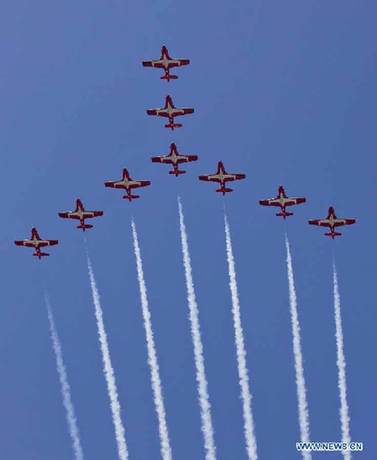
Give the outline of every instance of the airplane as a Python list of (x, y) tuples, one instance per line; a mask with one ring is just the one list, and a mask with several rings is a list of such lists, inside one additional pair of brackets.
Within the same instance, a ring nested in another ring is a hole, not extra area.
[(276, 214), (276, 216), (282, 216), (285, 220), (287, 216), (293, 215), (293, 212), (287, 212), (285, 207), (289, 206), (296, 205), (307, 202), (305, 198), (299, 198), (287, 197), (283, 186), (278, 187), (278, 194), (276, 198), (261, 200), (259, 202), (260, 205), (267, 206), (276, 206), (281, 208), (280, 212)]
[(198, 160), (198, 155), (181, 155), (178, 151), (175, 143), (171, 143), (170, 148), (170, 153), (167, 155), (156, 156), (151, 158), (152, 162), (169, 164), (173, 164), (173, 169), (169, 171), (169, 174), (173, 174), (177, 177), (179, 175), (187, 172), (179, 169), (179, 164)]
[(199, 176), (199, 180), (219, 182), (221, 187), (215, 191), (220, 192), (224, 195), (228, 192), (232, 192), (234, 190), (225, 187), (226, 182), (231, 181), (244, 179), (246, 176), (245, 174), (241, 174), (227, 173), (224, 168), (223, 163), (219, 160), (216, 174), (208, 175), (203, 175)]
[(59, 217), (63, 218), (76, 219), (80, 221), (80, 224), (76, 227), (84, 231), (88, 229), (93, 227), (93, 225), (87, 224), (85, 223), (85, 219), (97, 217), (103, 215), (103, 211), (89, 211), (85, 209), (80, 199), (76, 199), (76, 207), (75, 211), (62, 212), (58, 213)]
[(36, 250), (32, 255), (39, 258), (50, 255), (49, 253), (41, 252), (40, 248), (43, 247), (57, 245), (59, 240), (45, 240), (41, 239), (36, 228), (32, 228), (31, 239), (17, 240), (14, 243), (18, 246), (32, 247)]
[(333, 207), (329, 207), (328, 212), (327, 218), (323, 219), (313, 219), (308, 221), (309, 224), (314, 225), (325, 227), (330, 227), (330, 232), (324, 234), (334, 239), (336, 236), (340, 236), (343, 234), (335, 231), (335, 228), (341, 226), (354, 224), (356, 221), (355, 219), (337, 218)]
[(113, 188), (124, 189), (126, 190), (127, 194), (123, 196), (123, 199), (128, 199), (130, 203), (134, 199), (139, 198), (139, 195), (134, 195), (130, 192), (135, 188), (150, 186), (151, 182), (147, 180), (133, 180), (129, 175), (128, 170), (124, 167), (123, 172), (122, 179), (117, 181), (106, 181), (104, 186)]
[(164, 127), (172, 129), (182, 127), (182, 124), (174, 123), (174, 117), (180, 116), (188, 114), (192, 114), (194, 112), (194, 108), (175, 108), (172, 98), (168, 95), (165, 99), (165, 104), (163, 108), (149, 109), (146, 111), (148, 115), (165, 117), (169, 119), (169, 123), (164, 125), (166, 126)]
[(190, 64), (190, 59), (185, 59), (171, 58), (167, 49), (164, 45), (161, 50), (161, 56), (159, 60), (142, 61), (142, 65), (145, 67), (151, 67), (160, 68), (164, 69), (164, 75), (159, 78), (168, 82), (172, 79), (177, 79), (179, 76), (170, 74), (170, 68), (183, 66)]

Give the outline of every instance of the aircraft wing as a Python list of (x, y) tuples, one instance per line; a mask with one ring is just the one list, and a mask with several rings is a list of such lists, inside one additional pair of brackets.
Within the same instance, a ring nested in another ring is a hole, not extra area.
[(30, 240), (17, 240), (13, 242), (18, 246), (34, 247), (32, 246), (34, 246), (33, 242)]
[(179, 66), (188, 65), (190, 64), (190, 60), (188, 59), (178, 59)]
[(173, 115), (176, 116), (180, 116), (188, 114), (190, 114), (194, 113), (194, 109), (192, 108), (177, 108), (176, 110), (175, 108)]
[(259, 203), (260, 205), (265, 206), (280, 206), (280, 200), (275, 198), (274, 199), (270, 199), (260, 200)]
[(58, 217), (65, 218), (75, 218), (75, 214), (71, 212), (61, 212), (57, 214), (60, 216)]
[(131, 188), (136, 188), (149, 186), (151, 183), (150, 181), (146, 180), (141, 180), (139, 181), (133, 181), (130, 185)]
[[(282, 204), (279, 198), (275, 198), (262, 200), (259, 201), (260, 205), (267, 206), (281, 206)], [(288, 206), (289, 206), (300, 204), (306, 202), (306, 198), (285, 198), (283, 205)]]
[(220, 175), (201, 175), (200, 177), (199, 175), (199, 180), (207, 181), (211, 181), (218, 182), (220, 181), (219, 176)]
[(233, 179), (231, 180), (238, 180), (245, 179), (246, 177), (246, 175), (244, 174), (233, 174)]
[(349, 225), (353, 224), (357, 221), (355, 219), (336, 219), (334, 223), (335, 228), (336, 227), (338, 226)]
[(330, 227), (330, 221), (327, 219), (313, 219), (308, 221), (309, 224), (314, 225), (325, 227)]
[(153, 115), (155, 116), (159, 115), (162, 109), (158, 109), (158, 108), (156, 109), (147, 109), (146, 111), (148, 115)]
[(88, 213), (92, 216), (89, 217), (96, 217), (103, 216), (103, 211), (85, 211), (85, 215), (87, 215)]
[[(168, 63), (168, 67), (170, 68), (177, 67), (185, 65), (189, 65), (190, 61), (189, 59), (169, 59)], [(149, 67), (164, 68), (164, 65), (162, 61), (161, 63), (161, 58), (160, 60), (156, 60), (142, 61), (142, 65), (145, 67)]]
[(151, 160), (152, 162), (161, 163), (172, 163), (172, 161), (170, 157), (168, 156), (155, 156), (157, 157), (152, 157)]
[(157, 61), (151, 60), (149, 61), (142, 61), (142, 65), (145, 67), (158, 67), (158, 65), (155, 65), (159, 62)]
[[(43, 247), (56, 245), (58, 244), (58, 240), (38, 240), (37, 242), (37, 246), (39, 247)], [(34, 246), (33, 244), (32, 246)]]
[(287, 198), (285, 202), (285, 205), (288, 206), (301, 204), (306, 202), (306, 198)]
[(196, 155), (179, 155), (177, 161), (177, 163), (184, 163), (188, 162), (197, 161), (198, 160), (198, 156)]
[(224, 176), (224, 180), (225, 182), (229, 181), (240, 180), (245, 178), (247, 176), (244, 174), (227, 174)]
[(104, 183), (106, 187), (115, 188), (124, 188), (124, 184), (123, 181), (107, 181)]

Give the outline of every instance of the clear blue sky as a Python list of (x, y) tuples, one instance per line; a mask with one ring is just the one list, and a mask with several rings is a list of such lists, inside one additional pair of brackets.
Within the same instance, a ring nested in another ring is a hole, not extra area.
[[(284, 224), (256, 201), (275, 195), (278, 184), (284, 184), (289, 195), (307, 196), (307, 204), (297, 207), (287, 224), (292, 247), (313, 440), (340, 440), (331, 274), (331, 246), (335, 246), (341, 293), (352, 439), (365, 442), (366, 451), (354, 458), (376, 459), (375, 426), (377, 377), (375, 351), (377, 313), (375, 296), (376, 268), (376, 58), (377, 54), (376, 2), (293, 0), (198, 1), (42, 0), (4, 1), (0, 21), (0, 131), (2, 219), (0, 238), (2, 285), (0, 317), (0, 456), (12, 460), (67, 460), (72, 456), (43, 300), (43, 288), (49, 292), (62, 345), (86, 459), (115, 460), (117, 456), (86, 267), (83, 239), (72, 223), (58, 219), (57, 212), (72, 209), (75, 197), (80, 197), (88, 208), (105, 210), (87, 236), (102, 302), (131, 460), (154, 460), (159, 458), (158, 432), (151, 391), (130, 227), (132, 214), (138, 226), (174, 458), (184, 460), (204, 458), (178, 228), (177, 194), (182, 195), (200, 313), (218, 457), (225, 460), (245, 460), (223, 225), (223, 199), (213, 191), (214, 186), (197, 181), (197, 175), (212, 172), (220, 158), (231, 172), (246, 172), (247, 180), (235, 184), (235, 192), (225, 198), (232, 230), (260, 460), (292, 460), (301, 458), (293, 447), (299, 436), (284, 248)], [(169, 92), (178, 104), (195, 107), (195, 115), (183, 118), (184, 127), (172, 133), (162, 128), (163, 121), (147, 116), (144, 109), (159, 106)], [(159, 80), (159, 71), (141, 67), (141, 60), (157, 57), (164, 43), (174, 56), (191, 58), (192, 65), (179, 70), (179, 80), (168, 83)], [(188, 166), (188, 174), (177, 178), (167, 175), (167, 167), (150, 162), (149, 156), (165, 153), (173, 140), (181, 151), (199, 154), (199, 161)], [(335, 244), (322, 236), (323, 230), (306, 225), (309, 218), (322, 217), (331, 204), (340, 216), (359, 219)], [(103, 181), (118, 178), (124, 166), (136, 178), (152, 180), (152, 186), (141, 191), (142, 198), (130, 204), (120, 199), (120, 192), (104, 188)], [(15, 247), (12, 240), (28, 236), (32, 226), (37, 226), (42, 236), (61, 240), (48, 260), (36, 261), (29, 250)], [(340, 458), (339, 454), (315, 454), (316, 459)]]

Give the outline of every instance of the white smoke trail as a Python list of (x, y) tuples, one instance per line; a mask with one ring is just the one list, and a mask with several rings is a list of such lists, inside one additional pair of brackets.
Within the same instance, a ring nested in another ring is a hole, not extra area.
[(103, 369), (106, 381), (112, 414), (112, 418), (114, 426), (117, 445), (119, 458), (121, 460), (128, 460), (128, 451), (125, 436), (125, 430), (121, 418), (121, 411), (114, 372), (112, 365), (108, 343), (107, 336), (103, 319), (103, 312), (101, 306), (99, 293), (97, 287), (91, 262), (89, 257), (87, 254), (87, 261), (93, 300), (95, 308), (95, 313), (97, 324), (99, 340), (102, 354), (103, 365)]
[(134, 221), (132, 221), (132, 226), (133, 242), (136, 262), (139, 286), (146, 338), (148, 357), (148, 362), (150, 367), (152, 388), (154, 396), (155, 409), (157, 414), (159, 426), (160, 445), (161, 453), (163, 460), (171, 460), (172, 456), (166, 419), (166, 415), (159, 372), (159, 368), (155, 346), (150, 313), (149, 308), (143, 270), (141, 255), (136, 228)]
[(214, 434), (211, 413), (211, 408), (208, 391), (208, 385), (206, 377), (203, 352), (203, 348), (200, 329), (199, 314), (192, 275), (191, 263), (188, 245), (188, 240), (180, 198), (178, 198), (179, 213), (181, 240), (186, 283), (190, 322), (191, 324), (191, 332), (194, 350), (194, 355), (196, 371), (196, 378), (198, 385), (198, 389), (202, 429), (206, 454), (206, 460), (216, 460), (216, 449), (214, 439)]
[(80, 435), (74, 408), (71, 396), (71, 391), (63, 358), (63, 354), (59, 338), (55, 324), (49, 300), (46, 294), (45, 299), (47, 310), (51, 337), (56, 360), (56, 365), (61, 387), (61, 391), (64, 407), (66, 411), (66, 418), (70, 435), (72, 442), (72, 446), (76, 460), (83, 460), (84, 458), (80, 439)]
[(244, 432), (246, 444), (246, 448), (249, 460), (257, 460), (257, 445), (254, 430), (254, 424), (251, 405), (252, 398), (249, 386), (249, 379), (246, 358), (246, 351), (244, 341), (243, 331), (241, 322), (240, 307), (237, 284), (235, 267), (229, 226), (226, 214), (224, 214), (225, 226), (227, 260), (230, 280), (229, 284), (231, 292), (232, 302), (232, 309), (236, 346), (239, 381), (241, 389), (241, 396), (243, 408), (244, 428)]
[[(297, 300), (293, 272), (292, 261), (289, 242), (287, 234), (285, 236), (285, 241), (287, 256), (287, 267), (290, 305), (291, 318), (293, 341), (293, 347), (296, 381), (298, 404), (298, 409), (300, 432), (300, 438), (301, 442), (310, 442), (309, 416), (306, 394), (306, 388), (304, 374), (303, 362), (301, 346), (300, 329), (297, 307)], [(311, 460), (312, 457), (310, 452), (303, 452), (302, 453), (304, 460)]]
[[(342, 442), (349, 443), (351, 442), (349, 422), (350, 422), (349, 412), (347, 400), (346, 369), (346, 364), (344, 352), (344, 344), (343, 337), (341, 313), (340, 298), (336, 266), (334, 260), (333, 265), (333, 283), (334, 303), (334, 307), (336, 331), (337, 361), (338, 373), (338, 383), (340, 402), (340, 416), (342, 436)], [(343, 458), (346, 460), (351, 460), (351, 453), (348, 451), (343, 451)]]

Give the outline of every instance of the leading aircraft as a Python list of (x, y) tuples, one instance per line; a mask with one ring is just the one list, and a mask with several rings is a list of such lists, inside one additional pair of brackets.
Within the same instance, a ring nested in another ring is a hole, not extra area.
[(234, 191), (233, 189), (225, 187), (226, 182), (244, 179), (246, 176), (245, 174), (235, 173), (226, 173), (223, 163), (220, 160), (218, 163), (217, 173), (208, 175), (203, 175), (199, 176), (199, 180), (207, 181), (220, 182), (220, 188), (215, 191), (223, 194)]
[(76, 208), (74, 211), (62, 212), (58, 213), (59, 217), (63, 218), (76, 219), (80, 221), (80, 222), (77, 228), (84, 230), (88, 229), (93, 227), (93, 225), (87, 224), (85, 223), (85, 219), (97, 217), (103, 215), (103, 211), (91, 211), (85, 210), (84, 206), (80, 199), (76, 199)]
[(195, 161), (198, 159), (198, 155), (187, 155), (179, 154), (175, 143), (171, 143), (170, 150), (169, 154), (165, 155), (156, 156), (151, 158), (152, 162), (171, 164), (173, 165), (173, 169), (169, 171), (169, 174), (173, 174), (177, 177), (179, 175), (187, 172), (179, 169), (179, 164), (184, 163)]
[(162, 68), (164, 71), (164, 75), (161, 76), (160, 79), (165, 80), (169, 82), (172, 79), (177, 79), (179, 76), (170, 74), (170, 68), (183, 66), (190, 64), (190, 59), (172, 58), (170, 56), (168, 50), (164, 45), (161, 50), (161, 55), (160, 59), (156, 60), (144, 61), (142, 63), (143, 66), (148, 67)]
[(325, 227), (329, 227), (330, 231), (324, 235), (331, 237), (333, 240), (336, 236), (340, 236), (343, 234), (335, 231), (335, 228), (346, 225), (350, 225), (355, 223), (356, 219), (341, 218), (337, 218), (333, 207), (329, 207), (327, 217), (324, 219), (313, 219), (308, 221), (309, 224), (314, 225)]
[(149, 109), (146, 111), (148, 115), (165, 117), (168, 118), (169, 122), (168, 124), (165, 124), (165, 127), (173, 130), (176, 128), (182, 127), (182, 124), (174, 123), (174, 117), (181, 116), (188, 114), (192, 114), (195, 110), (192, 108), (175, 108), (172, 98), (168, 95), (165, 99), (165, 104), (163, 108)]
[(43, 247), (57, 245), (59, 240), (45, 240), (41, 239), (36, 228), (32, 228), (31, 239), (17, 240), (14, 243), (18, 246), (32, 247), (36, 250), (32, 255), (39, 258), (50, 255), (49, 253), (41, 252), (41, 248)]
[(150, 186), (151, 182), (147, 180), (133, 180), (130, 176), (127, 169), (124, 167), (123, 172), (122, 179), (117, 181), (106, 181), (105, 184), (106, 187), (121, 189), (125, 189), (127, 193), (123, 197), (123, 199), (128, 199), (131, 203), (132, 199), (136, 199), (140, 197), (139, 195), (134, 195), (130, 192), (135, 188)]
[(274, 198), (262, 200), (259, 201), (259, 204), (265, 206), (276, 206), (281, 208), (280, 212), (276, 213), (276, 216), (282, 216), (285, 220), (287, 216), (293, 215), (293, 212), (287, 212), (285, 207), (289, 206), (296, 205), (307, 202), (305, 198), (287, 197), (283, 186), (278, 187), (278, 195)]

